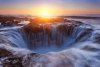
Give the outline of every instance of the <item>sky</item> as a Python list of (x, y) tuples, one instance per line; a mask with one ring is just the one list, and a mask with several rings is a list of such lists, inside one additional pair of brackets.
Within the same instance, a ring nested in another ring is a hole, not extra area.
[(100, 0), (0, 0), (0, 14), (14, 14), (18, 15), (16, 14), (32, 15), (40, 15), (44, 14), (55, 15), (66, 15), (81, 14), (100, 14)]

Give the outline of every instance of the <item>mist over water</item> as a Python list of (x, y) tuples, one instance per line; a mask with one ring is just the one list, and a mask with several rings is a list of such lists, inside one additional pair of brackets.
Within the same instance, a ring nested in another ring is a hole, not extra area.
[[(84, 19), (80, 20), (74, 19), (68, 22), (64, 23), (59, 23), (51, 24), (46, 27), (45, 25), (43, 26), (40, 25), (37, 32), (37, 28), (32, 28), (34, 29), (31, 32), (29, 26), (28, 28), (23, 26), (19, 26), (3, 28), (0, 29), (0, 48), (3, 48), (11, 52), (15, 55), (19, 56), (23, 56), (25, 57), (21, 60), (23, 61), (22, 63), (24, 67), (67, 67), (100, 67), (100, 31), (99, 27), (97, 28), (96, 29), (96, 25), (98, 26), (100, 20), (88, 20)], [(76, 20), (78, 21), (73, 21)], [(83, 22), (78, 22), (81, 21)], [(27, 58), (29, 57), (30, 59)], [(34, 30), (36, 29), (36, 31)], [(26, 60), (28, 61), (25, 61)]]

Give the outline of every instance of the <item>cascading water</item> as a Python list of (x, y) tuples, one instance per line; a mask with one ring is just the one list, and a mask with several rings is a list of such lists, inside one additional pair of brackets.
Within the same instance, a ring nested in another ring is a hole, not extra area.
[[(5, 51), (3, 52), (9, 51), (7, 52), (12, 53), (11, 55), (17, 56), (17, 57), (21, 58), (22, 63), (21, 65), (23, 66), (15, 66), (18, 67), (100, 67), (100, 62), (99, 58), (100, 54), (99, 51), (100, 53), (99, 41), (100, 37), (99, 30), (94, 30), (92, 26), (76, 21), (72, 21), (70, 20), (69, 22), (61, 23), (55, 23), (43, 25), (33, 26), (30, 24), (27, 25), (23, 27), (15, 27), (1, 28), (0, 31), (0, 48), (3, 48), (1, 49)], [(10, 54), (6, 54), (7, 57), (8, 55), (8, 58)], [(6, 56), (2, 54), (4, 53), (0, 53), (3, 55), (1, 56)], [(10, 67), (12, 66), (7, 66)], [(15, 58), (14, 60), (16, 60)]]
[(41, 26), (41, 24), (37, 29), (36, 27), (32, 28), (32, 29), (28, 27), (27, 29), (25, 26), (25, 31), (28, 43), (29, 49), (31, 49), (35, 51), (36, 49), (36, 52), (42, 53), (46, 53), (52, 51), (60, 51), (65, 49), (71, 46), (73, 46), (74, 43), (78, 42), (79, 39), (82, 40), (82, 41), (87, 39), (91, 35), (92, 29), (90, 28), (86, 28), (86, 26), (83, 26), (79, 25), (79, 22), (78, 25), (73, 23), (72, 24), (67, 22), (68, 23), (60, 23), (44, 25)]

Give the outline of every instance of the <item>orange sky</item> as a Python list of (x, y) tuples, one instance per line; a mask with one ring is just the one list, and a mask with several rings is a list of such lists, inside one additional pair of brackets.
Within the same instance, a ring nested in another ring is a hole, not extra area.
[[(96, 10), (98, 11), (94, 10), (95, 11), (91, 10), (92, 11), (88, 10), (90, 11), (86, 10), (52, 10), (48, 13), (52, 15), (52, 16), (55, 15), (67, 15), (80, 14), (100, 14), (100, 10)], [(40, 11), (34, 10), (0, 10), (0, 14), (16, 14), (17, 15), (18, 14), (29, 15), (27, 14), (32, 15), (37, 15), (35, 16), (42, 14), (41, 9)]]
[(0, 14), (17, 14), (15, 15), (20, 14), (22, 14), (27, 15), (27, 14), (36, 16), (41, 15), (44, 13), (44, 14), (47, 13), (52, 16), (52, 15), (56, 16), (54, 15), (66, 15), (81, 14), (100, 14), (100, 0), (0, 0)]

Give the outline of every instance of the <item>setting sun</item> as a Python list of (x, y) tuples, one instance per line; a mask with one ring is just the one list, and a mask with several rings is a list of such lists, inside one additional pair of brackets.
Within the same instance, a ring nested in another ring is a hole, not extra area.
[(41, 15), (44, 17), (49, 17), (51, 15), (47, 12), (43, 12)]
[(51, 17), (53, 15), (54, 11), (54, 10), (51, 6), (47, 5), (43, 5), (37, 8), (35, 14), (36, 12), (37, 16), (44, 17)]

